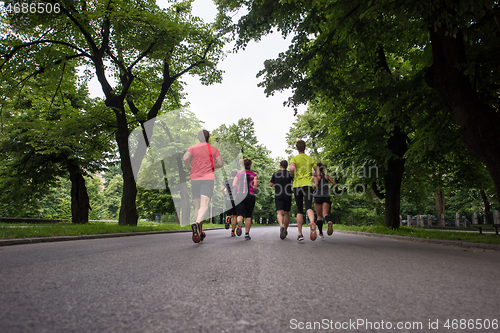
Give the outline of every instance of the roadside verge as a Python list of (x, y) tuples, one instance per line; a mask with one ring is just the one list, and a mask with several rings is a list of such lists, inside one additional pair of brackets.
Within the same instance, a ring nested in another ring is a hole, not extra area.
[(391, 239), (403, 241), (408, 241), (422, 243), (428, 243), (445, 245), (450, 246), (454, 246), (466, 248), (470, 249), (473, 248), (479, 249), (488, 250), (500, 251), (500, 244), (492, 244), (471, 242), (467, 242), (456, 240), (445, 240), (425, 238), (393, 235), (381, 234), (364, 232), (354, 231), (341, 230), (335, 229), (333, 233), (338, 233), (353, 234), (365, 236), (375, 237), (382, 238)]

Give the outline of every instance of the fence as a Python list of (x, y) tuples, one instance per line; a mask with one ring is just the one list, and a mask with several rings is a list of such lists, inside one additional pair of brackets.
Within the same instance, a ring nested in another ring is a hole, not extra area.
[(500, 213), (498, 210), (494, 210), (490, 215), (480, 215), (476, 212), (471, 212), (470, 216), (470, 220), (464, 215), (460, 216), (459, 212), (455, 212), (453, 220), (446, 221), (444, 215), (436, 217), (430, 214), (413, 216), (407, 215), (406, 221), (400, 214), (400, 225), (405, 226), (414, 227), (412, 226), (431, 228), (435, 226), (442, 228), (449, 227), (454, 227), (457, 229), (461, 227), (470, 227), (471, 225), (490, 224), (500, 224)]

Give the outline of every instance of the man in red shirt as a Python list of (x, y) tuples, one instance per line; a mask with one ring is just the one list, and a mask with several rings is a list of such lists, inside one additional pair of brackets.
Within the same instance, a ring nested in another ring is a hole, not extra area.
[(191, 185), (193, 198), (195, 206), (195, 210), (194, 214), (195, 222), (192, 226), (193, 234), (192, 239), (197, 244), (205, 238), (205, 234), (202, 230), (202, 223), (208, 211), (210, 201), (213, 194), (214, 184), (214, 173), (216, 168), (220, 168), (224, 165), (219, 150), (208, 143), (210, 134), (207, 130), (202, 130), (198, 132), (199, 144), (189, 147), (183, 157), (184, 162), (186, 166), (191, 173)]

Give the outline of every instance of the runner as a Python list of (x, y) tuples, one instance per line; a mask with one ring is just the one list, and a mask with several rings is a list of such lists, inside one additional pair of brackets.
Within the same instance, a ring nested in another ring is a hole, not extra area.
[(232, 186), (237, 189), (237, 195), (239, 203), (236, 208), (238, 217), (237, 215), (238, 226), (235, 233), (239, 236), (241, 235), (242, 222), (245, 217), (245, 240), (251, 240), (249, 233), (251, 226), (252, 215), (255, 204), (255, 191), (258, 187), (258, 183), (257, 174), (251, 171), (252, 160), (246, 157), (243, 161), (245, 170), (238, 173), (235, 178)]
[(290, 173), (293, 178), (294, 176), (293, 185), (294, 196), (298, 211), (297, 216), (298, 236), (297, 241), (303, 241), (304, 239), (302, 232), (302, 225), (304, 222), (304, 204), (305, 206), (305, 211), (311, 222), (310, 229), (310, 238), (313, 242), (316, 238), (316, 226), (314, 216), (314, 212), (312, 208), (313, 179), (311, 176), (311, 170), (314, 170), (313, 176), (319, 175), (319, 171), (314, 159), (305, 154), (306, 143), (302, 140), (298, 140), (296, 143), (296, 147), (299, 154), (291, 159)]
[(198, 132), (198, 138), (200, 142), (196, 145), (189, 147), (183, 157), (184, 162), (188, 170), (190, 170), (192, 192), (195, 208), (194, 216), (195, 222), (191, 225), (193, 234), (192, 238), (195, 243), (202, 242), (206, 236), (202, 229), (202, 223), (208, 211), (210, 201), (213, 194), (214, 186), (214, 175), (215, 169), (223, 166), (222, 158), (218, 149), (209, 144), (210, 133), (205, 129)]
[(270, 186), (275, 188), (275, 202), (278, 222), (280, 226), (280, 238), (285, 239), (288, 234), (287, 230), (289, 225), (290, 216), (289, 215), (291, 207), (292, 197), (292, 182), (293, 180), (288, 170), (287, 171), (288, 163), (285, 159), (280, 162), (280, 170), (275, 172), (272, 176)]
[(224, 196), (225, 196), (226, 212), (225, 229), (229, 229), (230, 224), (232, 226), (231, 237), (235, 237), (236, 220), (237, 216), (235, 204), (235, 194), (236, 196), (235, 190), (232, 185), (235, 177), (238, 171), (233, 169), (231, 172), (231, 178), (225, 181), (223, 186), (220, 188)]
[[(314, 181), (316, 188), (313, 194), (314, 200), (314, 205), (316, 213), (317, 223), (316, 221), (319, 231), (319, 237), (324, 238), (322, 229), (323, 225), (323, 218), (328, 224), (328, 229), (327, 234), (332, 236), (333, 230), (333, 223), (332, 223), (329, 215), (331, 203), (330, 195), (330, 191), (336, 183), (330, 176), (325, 174), (327, 165), (321, 163), (317, 163), (320, 173), (319, 177), (314, 177)], [(328, 182), (333, 183), (330, 186)]]

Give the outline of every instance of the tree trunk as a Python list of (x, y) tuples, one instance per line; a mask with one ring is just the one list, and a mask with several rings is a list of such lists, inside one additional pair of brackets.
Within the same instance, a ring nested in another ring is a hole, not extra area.
[(395, 156), (391, 157), (388, 162), (388, 167), (387, 174), (385, 177), (385, 213), (384, 217), (386, 226), (394, 229), (399, 228), (400, 224), (399, 216), (400, 214), (400, 196), (401, 186), (405, 165), (405, 160), (403, 157), (408, 148), (406, 140), (407, 139), (406, 134), (402, 132), (400, 128), (397, 125), (388, 141), (388, 147)]
[(434, 192), (435, 201), (436, 209), (436, 215), (438, 218), (439, 221), (440, 216), (445, 214), (445, 202), (444, 193), (442, 189), (438, 190), (437, 188)]
[(434, 24), (430, 21), (430, 39), (432, 44), (433, 64), (426, 74), (425, 78), (428, 85), (437, 91), (444, 103), (444, 107), (452, 116), (462, 130), (465, 145), (485, 164), (493, 180), (497, 194), (497, 200), (500, 200), (500, 115), (490, 106), (480, 101), (478, 94), (472, 87), (468, 77), (463, 73), (467, 68), (467, 61), (462, 31), (457, 32), (457, 37), (446, 36), (444, 28), (434, 29)]
[(85, 180), (83, 176), (79, 167), (70, 164), (68, 167), (70, 174), (70, 178), (72, 186), (71, 191), (71, 203), (72, 223), (79, 224), (84, 224), (88, 223), (88, 219), (90, 206), (88, 194), (86, 189)]
[(128, 143), (128, 131), (127, 120), (125, 115), (125, 111), (116, 111), (117, 119), (117, 126), (118, 124), (116, 139), (120, 154), (121, 166), (123, 177), (123, 192), (119, 216), (119, 225), (129, 225), (136, 226), (138, 222), (138, 215), (136, 205), (136, 200), (137, 190), (130, 157), (130, 153)]
[(490, 213), (490, 204), (486, 195), (485, 191), (481, 189), (480, 192), (483, 202), (484, 205), (485, 219), (484, 223), (487, 224), (492, 224), (493, 222)]

